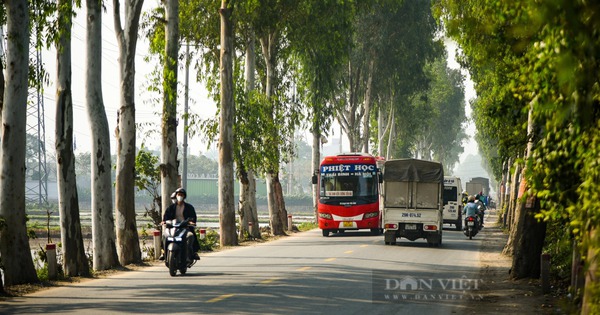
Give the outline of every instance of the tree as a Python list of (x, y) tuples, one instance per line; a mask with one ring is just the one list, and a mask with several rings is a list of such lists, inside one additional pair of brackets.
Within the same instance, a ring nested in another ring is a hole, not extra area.
[(430, 79), (430, 87), (424, 92), (418, 93), (413, 102), (418, 106), (423, 106), (423, 111), (419, 117), (419, 133), (424, 141), (420, 147), (427, 148), (427, 152), (421, 152), (422, 156), (428, 156), (444, 165), (445, 174), (450, 173), (459, 159), (459, 155), (463, 152), (462, 142), (466, 137), (463, 124), (466, 120), (465, 110), (463, 77), (459, 70), (448, 69), (446, 61), (446, 54), (427, 64), (425, 68)]
[(118, 114), (118, 123), (116, 131), (117, 143), (117, 166), (115, 192), (115, 202), (117, 217), (117, 239), (119, 246), (119, 259), (121, 264), (138, 263), (142, 260), (136, 221), (135, 206), (135, 171), (136, 149), (135, 100), (135, 57), (139, 24), (143, 0), (125, 0), (124, 29), (121, 23), (121, 8), (119, 0), (113, 0), (114, 18), (114, 27), (119, 47), (119, 65), (121, 85), (120, 106)]
[(235, 53), (233, 45), (233, 38), (234, 34), (232, 17), (234, 9), (233, 0), (222, 0), (221, 7), (219, 11), (221, 18), (221, 61), (220, 70), (221, 76), (220, 80), (221, 84), (221, 99), (219, 133), (219, 178), (218, 182), (219, 188), (219, 204), (220, 226), (221, 231), (220, 236), (220, 242), (221, 246), (237, 245), (237, 236), (235, 228), (235, 218), (233, 165), (233, 125), (235, 114), (233, 71), (233, 60)]
[(61, 31), (57, 44), (57, 85), (56, 124), (55, 133), (58, 177), (59, 205), (64, 272), (68, 276), (89, 276), (89, 267), (83, 244), (83, 240), (79, 215), (79, 208), (75, 172), (75, 158), (73, 150), (73, 105), (71, 91), (71, 56), (70, 33), (72, 14), (72, 4), (71, 0), (59, 1), (58, 21)]
[(165, 47), (163, 63), (163, 106), (162, 127), (161, 174), (162, 208), (164, 210), (171, 204), (170, 195), (179, 186), (177, 152), (177, 136), (176, 132), (177, 120), (176, 116), (177, 94), (177, 73), (179, 41), (179, 0), (174, 1), (167, 1), (165, 8), (166, 23), (165, 28)]
[[(600, 25), (598, 19), (590, 18), (600, 13), (600, 4), (583, 1), (540, 2), (523, 0), (506, 5), (500, 1), (492, 1), (484, 4), (474, 1), (453, 1), (440, 1), (439, 12), (453, 37), (457, 38), (464, 52), (464, 64), (469, 67), (481, 100), (475, 103), (474, 112), (483, 128), (478, 127), (478, 142), (498, 151), (500, 157), (494, 161), (492, 153), (485, 156), (496, 165), (495, 170), (501, 170), (503, 162), (522, 159), (516, 166), (525, 168), (514, 220), (517, 224), (512, 227), (508, 246), (513, 256), (512, 277), (536, 277), (539, 273), (539, 258), (544, 240), (548, 250), (553, 244), (573, 241), (574, 248), (553, 248), (562, 256), (565, 251), (575, 253), (574, 260), (581, 256), (586, 265), (586, 282), (583, 299), (582, 314), (597, 313), (600, 300), (599, 272), (597, 265), (599, 257), (597, 228), (600, 224), (598, 186), (598, 147), (600, 113), (597, 106), (600, 93), (597, 88), (598, 76), (598, 32)], [(527, 152), (523, 161), (523, 152)]]
[(161, 206), (160, 181), (160, 177), (159, 158), (142, 147), (138, 152), (136, 156), (135, 184), (138, 190), (147, 191), (152, 197), (152, 202), (150, 208), (146, 208), (146, 215), (151, 217), (155, 225), (156, 230), (160, 228), (159, 224), (162, 220)]
[(112, 206), (112, 193), (111, 162), (108, 124), (102, 94), (102, 84), (101, 75), (102, 65), (101, 61), (102, 45), (102, 19), (101, 2), (93, 0), (86, 0), (87, 16), (87, 47), (86, 98), (88, 117), (90, 124), (92, 139), (92, 149), (90, 165), (92, 208), (92, 232), (93, 254), (93, 266), (95, 270), (103, 270), (118, 266)]
[(5, 1), (7, 24), (7, 46), (5, 91), (2, 104), (2, 130), (0, 176), (0, 217), (5, 223), (0, 236), (0, 253), (2, 258), (4, 285), (13, 285), (34, 282), (38, 280), (30, 251), (25, 249), (29, 249), (25, 220), (25, 176), (26, 118), (29, 41), (29, 24), (30, 18), (28, 1), (24, 0)]
[[(361, 7), (354, 22), (355, 33), (346, 71), (338, 78), (338, 85), (343, 87), (335, 97), (337, 113), (336, 117), (349, 139), (351, 151), (358, 151), (369, 147), (368, 142), (371, 138), (368, 122), (376, 120), (370, 115), (373, 108), (386, 109), (389, 114), (393, 106), (406, 108), (395, 108), (395, 119), (410, 110), (409, 98), (419, 91), (427, 90), (429, 81), (425, 71), (425, 64), (440, 55), (441, 47), (436, 38), (437, 29), (428, 1), (382, 1)], [(400, 134), (407, 133), (414, 137), (412, 126), (397, 122), (393, 125), (408, 130), (397, 130)], [(388, 116), (382, 112), (382, 117)]]
[[(331, 100), (337, 89), (336, 80), (342, 71), (343, 66), (347, 64), (348, 58), (348, 50), (351, 45), (351, 40), (353, 32), (351, 23), (356, 10), (356, 5), (350, 2), (342, 3), (335, 1), (319, 1), (305, 7), (304, 19), (299, 19), (299, 24), (295, 25), (290, 35), (292, 48), (300, 63), (297, 90), (298, 96), (307, 107), (310, 129), (313, 138), (311, 158), (312, 174), (318, 171), (321, 158), (321, 138), (327, 136), (334, 114), (334, 108)], [(318, 187), (313, 185), (313, 206), (316, 219), (317, 213), (317, 191)], [(324, 17), (321, 12), (330, 12)], [(303, 21), (312, 21), (307, 24)]]

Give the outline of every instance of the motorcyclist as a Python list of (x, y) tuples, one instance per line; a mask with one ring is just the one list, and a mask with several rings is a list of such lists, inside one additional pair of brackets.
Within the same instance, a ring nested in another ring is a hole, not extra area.
[[(179, 187), (174, 193), (177, 202), (171, 204), (166, 210), (163, 216), (163, 221), (160, 223), (164, 225), (166, 221), (175, 219), (179, 222), (183, 221), (186, 219), (190, 219), (189, 231), (186, 236), (189, 252), (192, 253), (191, 257), (196, 260), (200, 259), (197, 252), (200, 248), (199, 243), (194, 233), (194, 229), (197, 219), (195, 208), (190, 204), (184, 201), (187, 196), (185, 189)], [(163, 249), (166, 247), (166, 229), (163, 227)], [(164, 250), (159, 259), (164, 261)]]
[(479, 200), (476, 200), (476, 203), (478, 207), (478, 214), (480, 222), (480, 226), (483, 227), (484, 217), (485, 212), (486, 208), (485, 204)]
[(468, 195), (467, 191), (463, 191), (462, 194), (462, 201), (463, 205), (466, 205), (468, 202), (469, 195)]
[[(467, 203), (463, 208), (463, 218), (471, 217), (475, 217), (477, 219), (479, 211), (478, 208), (477, 204), (475, 202), (475, 196), (469, 196), (468, 199)], [(463, 229), (467, 229), (466, 225), (463, 225)]]

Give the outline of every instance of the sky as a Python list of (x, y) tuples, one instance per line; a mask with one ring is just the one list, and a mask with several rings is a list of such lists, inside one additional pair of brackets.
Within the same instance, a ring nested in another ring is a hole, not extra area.
[[(78, 16), (74, 19), (72, 37), (72, 84), (75, 147), (75, 153), (89, 152), (91, 148), (91, 134), (85, 102), (86, 28), (86, 8), (77, 9)], [(114, 134), (117, 122), (117, 112), (120, 105), (119, 71), (118, 58), (119, 52), (113, 25), (112, 8), (112, 1), (103, 2), (107, 9), (102, 16), (102, 79), (103, 99), (109, 127), (111, 146), (111, 153), (116, 154), (116, 141)], [(160, 113), (162, 106), (162, 100), (150, 104), (149, 99), (158, 95), (146, 92), (146, 86), (149, 81), (148, 76), (156, 66), (143, 60), (148, 50), (148, 43), (145, 38), (139, 37), (137, 46), (136, 63), (136, 82), (135, 87), (136, 101), (136, 123), (150, 123), (154, 125), (152, 129), (160, 131)], [(56, 79), (56, 51), (53, 49), (42, 52), (42, 61), (49, 76), (49, 83), (44, 89), (44, 99), (46, 132), (47, 150), (53, 150), (55, 139), (54, 135), (56, 99), (56, 89), (53, 83)], [(208, 99), (205, 89), (196, 82), (194, 69), (190, 69), (190, 99), (189, 104), (190, 112), (204, 118), (212, 117), (216, 111), (216, 107), (212, 101)], [(206, 146), (200, 137), (188, 138), (190, 151), (195, 154), (206, 151)], [(150, 149), (160, 149), (161, 138), (157, 135), (144, 141)], [(181, 119), (178, 128), (178, 142), (183, 143), (183, 119)], [(178, 111), (183, 113), (183, 92), (179, 94)], [(183, 84), (185, 77), (184, 70), (180, 68), (179, 81)], [(152, 3), (147, 0), (143, 10), (147, 10)], [(138, 134), (137, 146), (142, 143)]]
[[(90, 128), (85, 104), (86, 24), (85, 7), (77, 11), (78, 16), (74, 20), (72, 39), (72, 79), (74, 126), (74, 133), (76, 145), (75, 153), (89, 152), (91, 148)], [(114, 136), (120, 92), (119, 85), (118, 48), (113, 27), (112, 2), (104, 2), (106, 9), (102, 17), (102, 73), (103, 98), (109, 125), (111, 145), (111, 153), (116, 154), (116, 141)], [(157, 95), (146, 92), (147, 78), (156, 65), (143, 61), (148, 49), (148, 42), (141, 36), (138, 40), (136, 59), (136, 123), (151, 123), (154, 130), (160, 131), (160, 119), (161, 101), (153, 104), (147, 101)], [(45, 87), (44, 94), (46, 137), (48, 154), (54, 154), (55, 99), (56, 91), (53, 83), (56, 79), (56, 50), (43, 51), (42, 60), (48, 73), (50, 84)], [(190, 113), (206, 118), (214, 116), (216, 109), (215, 102), (209, 100), (205, 89), (201, 84), (196, 82), (194, 69), (190, 69)], [(478, 155), (477, 146), (473, 138), (475, 131), (474, 123), (467, 124), (467, 134), (471, 137), (464, 144), (464, 152), (460, 158), (461, 163), (470, 154)], [(200, 154), (209, 150), (200, 135), (188, 138), (190, 154)], [(476, 96), (467, 71), (462, 71), (466, 75), (465, 88), (465, 112), (470, 118), (471, 109), (467, 101)], [(448, 56), (448, 63), (451, 68), (460, 68), (454, 57), (457, 45), (450, 40), (445, 40)], [(144, 141), (149, 148), (159, 150), (161, 141), (158, 133), (153, 137)], [(183, 143), (183, 119), (181, 119), (177, 134), (179, 143)], [(336, 123), (332, 128), (331, 137), (340, 138), (340, 126)], [(183, 112), (183, 92), (179, 93), (178, 112)], [(344, 135), (342, 142), (344, 151), (349, 151), (348, 140)], [(310, 132), (304, 131), (304, 135), (306, 143), (312, 143)], [(185, 76), (183, 69), (179, 69), (179, 81), (183, 83)], [(158, 4), (146, 1), (143, 11)], [(138, 134), (138, 146), (142, 143)]]

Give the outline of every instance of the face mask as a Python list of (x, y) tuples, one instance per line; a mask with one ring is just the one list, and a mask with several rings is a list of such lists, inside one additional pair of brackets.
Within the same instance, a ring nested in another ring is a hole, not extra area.
[(176, 197), (178, 202), (182, 202), (184, 199), (184, 197), (182, 196), (178, 196)]

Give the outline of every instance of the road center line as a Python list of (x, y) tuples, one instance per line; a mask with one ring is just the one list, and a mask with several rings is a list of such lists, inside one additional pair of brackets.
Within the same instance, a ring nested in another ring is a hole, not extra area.
[(233, 294), (226, 294), (219, 296), (209, 300), (205, 303), (213, 303), (218, 302), (220, 301), (231, 297), (235, 295)]
[(273, 282), (279, 279), (280, 278), (270, 278), (272, 279), (267, 279), (260, 282), (260, 284), (268, 284)]
[(327, 258), (329, 259), (326, 259), (324, 260), (328, 262), (336, 260), (336, 258)]
[(350, 254), (354, 252), (353, 250), (349, 250), (344, 252), (346, 254)]
[(367, 247), (370, 245), (366, 244), (364, 244), (359, 246), (362, 248)]
[(307, 266), (297, 269), (297, 271), (305, 271), (310, 269), (313, 267)]

